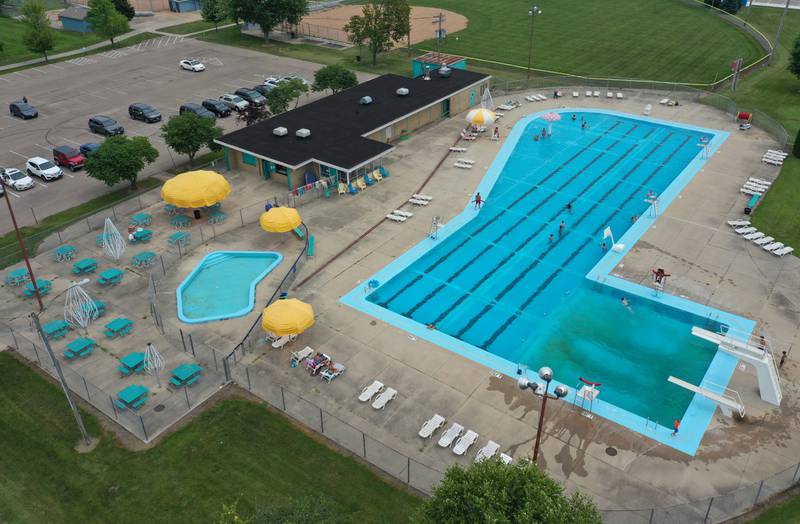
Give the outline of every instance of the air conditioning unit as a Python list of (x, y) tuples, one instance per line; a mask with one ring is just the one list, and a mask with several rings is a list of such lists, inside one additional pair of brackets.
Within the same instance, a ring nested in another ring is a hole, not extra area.
[(396, 94), (400, 96), (407, 96), (409, 93), (409, 89), (404, 87), (403, 87), (396, 89)]
[(301, 128), (296, 131), (296, 136), (300, 138), (307, 138), (309, 137), (311, 133), (309, 129), (305, 128)]
[(444, 65), (439, 68), (438, 73), (440, 77), (446, 78), (451, 76), (452, 70), (450, 67)]
[(276, 127), (278, 128), (274, 128), (273, 133), (274, 135), (279, 136), (284, 136), (288, 134), (288, 132), (287, 128), (283, 127)]
[(372, 103), (373, 101), (372, 97), (370, 96), (364, 96), (360, 98), (359, 103), (362, 105), (368, 105)]

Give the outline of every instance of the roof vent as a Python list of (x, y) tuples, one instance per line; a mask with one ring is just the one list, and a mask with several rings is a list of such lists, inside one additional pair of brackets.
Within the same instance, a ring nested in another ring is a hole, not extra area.
[(438, 73), (440, 77), (446, 78), (451, 76), (452, 70), (451, 68), (445, 65), (444, 65), (439, 68)]
[(370, 105), (373, 101), (372, 97), (370, 96), (364, 96), (360, 98), (359, 103), (362, 105)]
[(309, 129), (305, 128), (301, 128), (296, 131), (296, 136), (300, 138), (307, 138), (309, 137), (311, 133)]
[(273, 133), (274, 135), (279, 136), (284, 136), (288, 134), (288, 132), (287, 128), (283, 127), (276, 127), (278, 128), (274, 128)]
[(396, 89), (396, 91), (397, 95), (402, 96), (406, 96), (409, 94), (409, 90), (407, 88), (403, 87)]

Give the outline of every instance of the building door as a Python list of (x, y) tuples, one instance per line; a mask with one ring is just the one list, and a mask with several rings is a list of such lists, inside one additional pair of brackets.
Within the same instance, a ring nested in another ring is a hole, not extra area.
[(450, 100), (449, 98), (441, 102), (441, 114), (442, 118), (448, 118), (450, 115)]

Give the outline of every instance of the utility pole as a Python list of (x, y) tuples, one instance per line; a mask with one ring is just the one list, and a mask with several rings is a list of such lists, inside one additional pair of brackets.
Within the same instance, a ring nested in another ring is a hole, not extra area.
[(780, 44), (780, 37), (784, 23), (786, 15), (788, 11), (790, 4), (790, 0), (786, 0), (785, 6), (780, 19), (779, 24), (773, 44), (773, 48), (768, 58), (767, 65), (771, 65), (774, 56), (775, 50)]
[(9, 188), (0, 178), (0, 185), (3, 189), (3, 193), (9, 212), (23, 258), (26, 266), (39, 307), (40, 312), (44, 307), (36, 278), (32, 270), (25, 245), (21, 234), (12, 208), (8, 194)]
[(442, 24), (445, 20), (445, 16), (440, 12), (439, 14), (433, 17), (433, 24), (438, 25), (438, 29), (436, 31), (436, 45), (437, 55), (441, 56), (440, 49), (440, 45), (443, 34)]

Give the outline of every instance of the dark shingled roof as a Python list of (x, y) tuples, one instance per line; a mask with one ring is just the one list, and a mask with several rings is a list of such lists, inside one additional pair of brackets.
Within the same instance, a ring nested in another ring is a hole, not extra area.
[[(312, 159), (344, 169), (349, 170), (392, 149), (392, 145), (362, 137), (363, 136), (451, 95), (486, 78), (484, 74), (454, 68), (450, 77), (444, 78), (432, 71), (430, 81), (389, 74), (370, 80), (350, 89), (320, 99), (262, 122), (224, 135), (217, 142), (291, 166), (299, 166)], [(297, 138), (294, 133), (301, 128), (308, 128), (312, 134), (307, 138)], [(289, 133), (281, 138), (273, 134), (273, 128), (286, 127)], [(374, 102), (362, 106), (358, 101), (364, 96), (371, 96)], [(402, 87), (410, 89), (407, 96), (396, 95), (396, 90)]]

